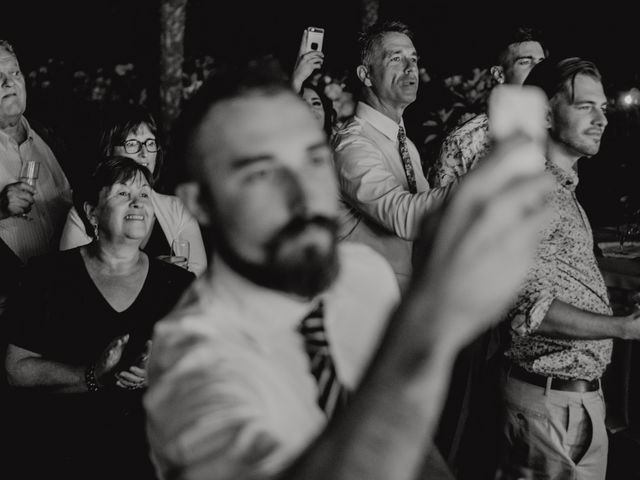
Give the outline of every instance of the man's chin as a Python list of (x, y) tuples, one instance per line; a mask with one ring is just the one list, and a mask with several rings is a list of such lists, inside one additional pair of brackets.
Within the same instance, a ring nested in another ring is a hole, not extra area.
[(310, 298), (328, 289), (334, 281), (339, 271), (339, 264), (336, 245), (322, 246), (314, 245), (306, 245), (295, 253), (291, 253), (285, 256), (279, 254), (271, 261), (272, 270), (277, 273), (273, 286), (277, 289), (303, 297)]
[(334, 241), (327, 249), (313, 244), (291, 251), (292, 247), (288, 246), (275, 252), (263, 263), (258, 264), (244, 259), (226, 244), (220, 246), (218, 253), (228, 266), (241, 276), (255, 284), (270, 289), (275, 290), (305, 298), (311, 298), (328, 289), (334, 282), (339, 272), (339, 264), (337, 247)]

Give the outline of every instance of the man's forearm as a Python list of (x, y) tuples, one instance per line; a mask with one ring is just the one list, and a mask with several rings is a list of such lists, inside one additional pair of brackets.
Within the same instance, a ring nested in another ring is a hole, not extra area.
[(626, 332), (631, 320), (627, 317), (609, 316), (586, 311), (556, 299), (552, 303), (537, 332), (551, 337), (592, 340), (611, 338), (626, 338)]
[[(441, 409), (456, 349), (446, 342), (437, 340), (437, 332), (427, 332), (425, 326), (424, 309), (416, 308), (413, 313), (405, 309), (396, 313), (389, 330), (386, 340), (349, 406), (310, 447), (280, 479), (285, 480), (303, 478), (312, 480), (330, 478), (336, 480), (356, 479), (381, 480), (402, 480), (414, 478), (423, 464)], [(407, 321), (406, 315), (416, 317)]]

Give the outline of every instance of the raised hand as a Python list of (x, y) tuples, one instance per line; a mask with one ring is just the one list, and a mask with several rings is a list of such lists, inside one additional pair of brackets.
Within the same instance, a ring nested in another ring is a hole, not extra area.
[(303, 33), (297, 58), (292, 75), (292, 86), (295, 92), (299, 92), (304, 81), (316, 70), (322, 67), (324, 59), (324, 54), (319, 51), (305, 51), (307, 39), (307, 30), (305, 29)]
[(20, 181), (5, 186), (0, 193), (0, 219), (29, 213), (34, 203), (34, 196), (36, 192), (35, 188), (24, 182)]

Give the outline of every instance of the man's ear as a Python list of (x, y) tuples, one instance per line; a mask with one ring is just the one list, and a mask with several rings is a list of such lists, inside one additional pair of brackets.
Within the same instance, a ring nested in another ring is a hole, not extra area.
[(553, 125), (553, 115), (552, 110), (550, 106), (547, 106), (546, 110), (545, 121), (545, 126), (547, 130), (551, 129)]
[(503, 66), (493, 65), (490, 70), (491, 74), (496, 81), (502, 85), (505, 81), (505, 76)]
[(180, 198), (186, 207), (201, 225), (209, 226), (211, 222), (211, 217), (208, 207), (204, 201), (202, 191), (199, 183), (196, 182), (180, 183), (175, 190), (176, 195)]
[(92, 225), (96, 225), (97, 223), (95, 216), (96, 218), (96, 209), (98, 209), (85, 201), (83, 204), (83, 209), (86, 216), (86, 217)]
[(372, 86), (372, 83), (369, 77), (369, 75), (368, 68), (363, 65), (359, 65), (356, 72), (359, 79), (365, 86), (370, 87)]

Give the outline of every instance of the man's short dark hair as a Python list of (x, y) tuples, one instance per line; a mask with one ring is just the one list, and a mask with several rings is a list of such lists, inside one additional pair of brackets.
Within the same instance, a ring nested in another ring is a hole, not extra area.
[(540, 30), (526, 26), (520, 26), (507, 32), (503, 37), (499, 46), (500, 49), (498, 55), (498, 65), (506, 66), (509, 60), (510, 50), (510, 46), (526, 42), (538, 42), (541, 46), (546, 56), (548, 55), (548, 51), (545, 47), (545, 41), (542, 33)]
[(288, 78), (277, 61), (271, 57), (263, 57), (238, 65), (228, 65), (219, 69), (215, 75), (207, 80), (185, 106), (175, 125), (173, 132), (173, 152), (177, 161), (185, 163), (187, 168), (185, 173), (189, 179), (202, 178), (201, 161), (201, 153), (195, 147), (195, 138), (204, 119), (213, 106), (222, 102), (237, 98), (253, 96), (274, 96), (285, 92), (295, 95), (289, 83)]
[(576, 57), (570, 57), (559, 61), (547, 59), (534, 66), (523, 84), (540, 87), (551, 101), (558, 93), (564, 92), (571, 103), (574, 101), (575, 79), (577, 75), (585, 75), (595, 79), (601, 82), (601, 75), (597, 67), (593, 62)]
[(403, 34), (407, 36), (412, 40), (414, 36), (412, 32), (406, 24), (398, 21), (384, 21), (386, 22), (377, 23), (372, 26), (360, 34), (358, 41), (360, 46), (360, 61), (362, 65), (371, 65), (373, 55), (377, 46), (384, 36), (388, 33), (394, 32)]

